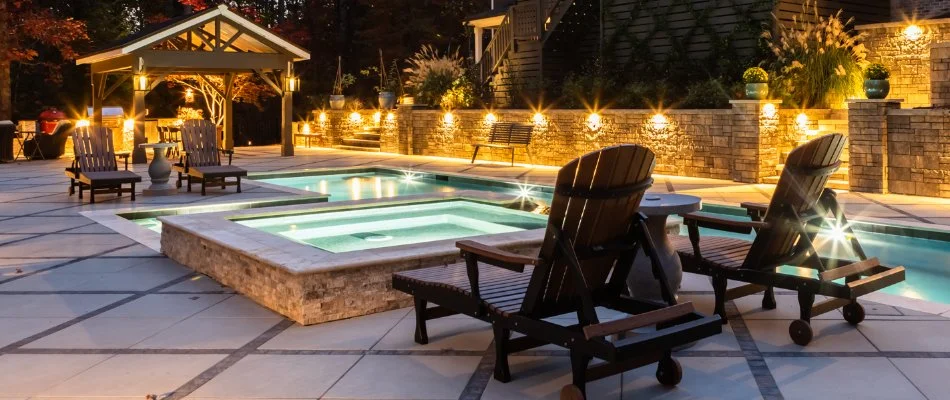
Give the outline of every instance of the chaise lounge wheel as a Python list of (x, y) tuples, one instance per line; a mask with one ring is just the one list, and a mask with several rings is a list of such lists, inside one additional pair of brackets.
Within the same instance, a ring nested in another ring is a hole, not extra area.
[(846, 321), (853, 325), (856, 325), (862, 322), (865, 318), (865, 311), (862, 305), (858, 304), (857, 302), (853, 302), (846, 305), (842, 308), (842, 312)]
[(585, 398), (581, 390), (577, 386), (572, 384), (568, 384), (563, 387), (560, 393), (560, 400), (584, 400)]
[(657, 380), (664, 386), (676, 386), (682, 379), (683, 374), (681, 366), (679, 362), (671, 357), (667, 356), (659, 361), (656, 373)]
[(813, 331), (808, 322), (800, 319), (792, 321), (789, 327), (789, 334), (793, 342), (801, 346), (804, 346), (810, 343), (813, 338)]

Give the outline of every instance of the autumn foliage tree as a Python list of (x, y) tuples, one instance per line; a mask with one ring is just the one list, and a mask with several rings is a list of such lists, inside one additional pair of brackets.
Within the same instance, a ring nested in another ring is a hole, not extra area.
[[(11, 67), (15, 64), (30, 64), (44, 69), (46, 81), (57, 83), (61, 78), (59, 61), (75, 59), (78, 55), (75, 49), (76, 44), (88, 39), (84, 23), (71, 18), (58, 15), (52, 7), (43, 5), (33, 0), (0, 0), (0, 120), (12, 119), (12, 86)], [(40, 51), (49, 49), (57, 53), (61, 60), (39, 59)]]

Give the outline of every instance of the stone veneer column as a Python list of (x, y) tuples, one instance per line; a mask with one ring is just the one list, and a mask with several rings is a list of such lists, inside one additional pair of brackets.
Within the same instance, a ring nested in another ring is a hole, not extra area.
[(899, 109), (903, 99), (855, 99), (848, 101), (849, 109), (848, 115), (850, 148), (849, 173), (849, 182), (851, 191), (874, 193), (888, 193), (887, 170), (888, 165), (887, 126), (887, 118), (888, 110)]
[(781, 102), (777, 100), (730, 100), (733, 112), (732, 125), (732, 142), (733, 154), (732, 179), (739, 182), (750, 183), (758, 183), (763, 181), (765, 177), (774, 175), (778, 160), (777, 136), (779, 119), (778, 106)]
[(397, 148), (396, 152), (400, 154), (409, 155), (413, 154), (412, 138), (413, 116), (413, 105), (406, 105), (400, 104), (395, 112), (396, 114), (396, 133), (394, 136), (399, 143), (394, 147)]
[(931, 102), (934, 107), (945, 106), (950, 106), (950, 42), (932, 44), (930, 51), (931, 73), (930, 79), (931, 83)]

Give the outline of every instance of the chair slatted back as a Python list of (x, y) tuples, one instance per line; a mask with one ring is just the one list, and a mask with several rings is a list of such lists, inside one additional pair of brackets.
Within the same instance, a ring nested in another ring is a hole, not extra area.
[(526, 145), (530, 144), (534, 127), (533, 125), (523, 124), (513, 124), (510, 130), (509, 144), (518, 145)]
[(784, 168), (777, 184), (764, 219), (769, 226), (759, 231), (744, 262), (744, 268), (760, 268), (773, 266), (777, 263), (797, 256), (796, 250), (803, 251), (797, 247), (802, 231), (795, 225), (793, 213), (800, 216), (808, 213), (815, 208), (830, 176), (840, 166), (840, 155), (847, 139), (843, 134), (833, 133), (814, 139), (796, 148), (789, 154)]
[(181, 136), (183, 149), (187, 154), (189, 166), (201, 167), (202, 166), (220, 166), (220, 159), (216, 139), (217, 132), (214, 124), (207, 120), (186, 120), (181, 129)]
[(106, 127), (95, 125), (76, 128), (73, 132), (74, 155), (82, 172), (93, 172), (114, 171), (118, 171), (113, 144), (113, 137), (112, 130)]
[[(535, 268), (522, 307), (523, 313), (542, 317), (575, 301), (577, 293), (567, 260), (557, 250), (557, 240), (551, 235), (557, 232), (550, 227), (558, 227), (565, 237), (572, 239), (576, 253), (587, 253), (599, 247), (627, 237), (633, 218), (638, 211), (641, 198), (652, 183), (651, 176), (655, 161), (654, 153), (643, 146), (624, 144), (610, 147), (589, 153), (566, 164), (558, 173), (555, 194), (551, 206), (548, 229), (539, 256), (544, 262)], [(591, 292), (595, 294), (606, 286), (621, 252), (610, 252), (596, 257), (581, 260), (581, 267)]]
[(513, 123), (503, 122), (497, 122), (492, 125), (490, 130), (488, 142), (490, 143), (507, 143), (509, 140)]

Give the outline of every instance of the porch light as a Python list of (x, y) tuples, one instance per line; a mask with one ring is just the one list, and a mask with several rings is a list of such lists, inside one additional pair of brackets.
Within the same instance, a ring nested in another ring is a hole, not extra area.
[(903, 34), (904, 38), (910, 41), (916, 41), (920, 39), (923, 35), (923, 31), (921, 27), (915, 24), (910, 24), (903, 30)]
[(195, 99), (195, 97), (193, 89), (187, 88), (185, 94), (185, 99), (186, 103), (193, 103)]
[(669, 120), (664, 114), (660, 113), (656, 113), (651, 117), (650, 122), (653, 129), (657, 131), (661, 131), (665, 130), (669, 125)]
[(594, 112), (589, 115), (586, 121), (586, 127), (592, 131), (599, 131), (603, 126), (602, 118), (600, 114)]
[(138, 91), (143, 91), (148, 90), (148, 76), (144, 74), (140, 74), (135, 77), (134, 81), (135, 85), (134, 89)]
[(443, 123), (446, 125), (453, 125), (455, 121), (455, 116), (450, 112), (446, 112), (443, 116)]
[(299, 77), (288, 77), (286, 80), (286, 90), (289, 92), (295, 92), (299, 91), (300, 85), (300, 81)]

